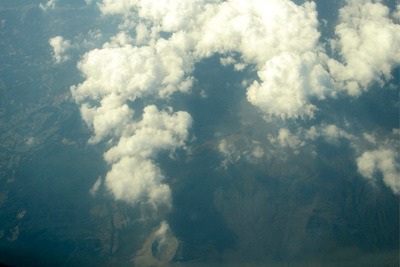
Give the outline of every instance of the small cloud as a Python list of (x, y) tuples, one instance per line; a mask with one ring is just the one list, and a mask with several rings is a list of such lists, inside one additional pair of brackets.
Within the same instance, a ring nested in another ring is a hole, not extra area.
[(225, 66), (232, 65), (236, 63), (236, 61), (232, 56), (228, 56), (226, 57), (221, 57), (220, 60), (221, 65)]
[(227, 170), (228, 165), (232, 163), (236, 162), (241, 159), (241, 154), (239, 150), (236, 148), (234, 144), (225, 139), (222, 139), (218, 145), (218, 151), (223, 157), (224, 158), (221, 163), (221, 167), (222, 167)]
[(377, 179), (379, 173), (383, 176), (383, 181), (395, 194), (400, 195), (400, 181), (399, 158), (398, 152), (392, 149), (386, 148), (379, 148), (379, 149), (367, 151), (357, 158), (356, 161), (359, 173), (364, 177), (369, 180), (373, 182)]
[(49, 44), (52, 46), (53, 50), (53, 57), (57, 64), (58, 63), (64, 62), (68, 60), (69, 60), (69, 56), (65, 54), (67, 51), (72, 48), (71, 42), (69, 40), (65, 40), (62, 36), (57, 36), (49, 39)]
[(283, 147), (290, 148), (294, 150), (296, 154), (299, 152), (298, 149), (303, 146), (304, 146), (304, 142), (300, 140), (302, 139), (301, 138), (291, 133), (289, 129), (285, 128), (280, 128), (279, 131), (278, 136), (275, 137), (271, 135), (268, 136), (268, 140), (273, 144)]
[(264, 149), (263, 149), (259, 146), (255, 147), (252, 151), (252, 156), (256, 158), (262, 158), (264, 155), (265, 154)]
[(90, 194), (93, 196), (95, 196), (99, 190), (101, 185), (102, 185), (102, 179), (100, 176), (96, 181), (95, 183), (90, 190)]
[(44, 4), (40, 3), (39, 6), (40, 9), (45, 12), (49, 9), (53, 9), (55, 8), (56, 0), (49, 0)]

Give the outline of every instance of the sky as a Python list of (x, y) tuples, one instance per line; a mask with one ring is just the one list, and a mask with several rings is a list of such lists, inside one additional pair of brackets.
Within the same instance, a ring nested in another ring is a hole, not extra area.
[[(69, 92), (91, 134), (87, 144), (101, 148), (102, 157), (109, 169), (86, 191), (94, 198), (109, 197), (135, 207), (145, 207), (145, 215), (158, 225), (149, 240), (157, 240), (160, 252), (165, 243), (175, 244), (174, 238), (180, 238), (170, 226), (171, 216), (176, 210), (178, 192), (166, 162), (186, 169), (198, 154), (204, 155), (212, 151), (215, 168), (209, 168), (205, 159), (202, 174), (211, 176), (218, 172), (223, 175), (250, 168), (267, 175), (289, 180), (296, 173), (303, 178), (314, 175), (319, 168), (329, 167), (335, 175), (360, 179), (373, 192), (398, 197), (400, 193), (399, 125), (400, 1), (360, 0), (343, 0), (326, 3), (322, 1), (262, 0), (156, 0), (85, 0), (85, 6), (98, 11), (98, 19), (111, 22), (106, 29), (96, 28), (90, 29), (78, 38), (61, 32), (46, 40), (54, 65), (72, 64), (81, 76), (81, 81), (70, 85)], [(51, 0), (40, 3), (38, 7), (46, 17), (63, 6), (62, 0)], [(220, 202), (215, 204), (227, 222), (229, 228), (235, 230), (234, 219), (223, 213), (228, 210)], [(178, 179), (191, 179), (198, 176), (194, 169), (180, 170)], [(343, 152), (339, 158), (325, 160), (326, 154)], [(345, 165), (354, 171), (350, 175), (341, 171)], [(224, 192), (216, 190), (212, 196), (224, 198)], [(250, 179), (248, 172), (234, 179)], [(155, 264), (172, 259), (164, 255)], [(149, 260), (140, 256), (139, 262)], [(189, 191), (187, 201), (191, 201)]]

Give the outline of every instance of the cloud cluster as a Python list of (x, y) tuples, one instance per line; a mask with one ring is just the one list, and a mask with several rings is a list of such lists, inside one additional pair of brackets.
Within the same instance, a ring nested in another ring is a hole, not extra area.
[(72, 48), (72, 45), (70, 41), (65, 39), (61, 36), (55, 36), (57, 37), (50, 38), (49, 41), (50, 46), (53, 48), (53, 57), (57, 64), (68, 60), (70, 56), (66, 55), (66, 54), (68, 50)]
[[(307, 2), (299, 6), (289, 0), (247, 1), (238, 0), (222, 1), (140, 1), (136, 0), (114, 1), (104, 0), (99, 7), (104, 14), (117, 14), (134, 21), (141, 21), (136, 23), (136, 40), (139, 44), (145, 40), (149, 43), (162, 41), (180, 49), (179, 55), (186, 64), (179, 65), (181, 73), (190, 73), (193, 69), (193, 62), (217, 53), (222, 54), (239, 54), (241, 62), (232, 61), (232, 56), (225, 57), (221, 61), (224, 65), (235, 64), (235, 70), (242, 70), (246, 66), (254, 66), (259, 78), (247, 87), (247, 99), (267, 115), (283, 118), (305, 118), (312, 117), (318, 108), (313, 102), (330, 97), (335, 97), (338, 91), (344, 90), (353, 95), (359, 95), (371, 82), (390, 78), (390, 72), (399, 62), (399, 25), (392, 21), (387, 7), (381, 4), (368, 1), (349, 1), (340, 11), (340, 23), (336, 28), (337, 40), (332, 40), (341, 56), (340, 60), (329, 58), (324, 49), (324, 45), (319, 42), (320, 34), (318, 30), (319, 25), (315, 2)], [(159, 37), (162, 32), (172, 33), (172, 37), (168, 39)], [(183, 45), (173, 41), (178, 36)], [(383, 47), (376, 44), (385, 39)]]
[[(337, 97), (339, 91), (346, 91), (351, 95), (359, 95), (374, 81), (389, 79), (391, 70), (400, 63), (399, 45), (400, 35), (399, 25), (392, 21), (387, 6), (369, 1), (348, 1), (340, 11), (339, 23), (336, 28), (337, 40), (331, 40), (340, 58), (330, 59), (320, 39), (319, 26), (315, 2), (304, 2), (300, 6), (289, 0), (230, 0), (226, 1), (200, 0), (195, 1), (153, 0), (103, 0), (98, 6), (103, 14), (118, 16), (122, 18), (119, 32), (100, 48), (88, 51), (77, 65), (85, 79), (82, 83), (71, 87), (73, 97), (80, 106), (83, 119), (93, 130), (92, 143), (110, 140), (111, 147), (103, 156), (112, 167), (104, 182), (116, 198), (134, 203), (144, 200), (159, 205), (163, 204), (170, 205), (171, 190), (164, 182), (164, 176), (155, 162), (157, 153), (162, 150), (173, 150), (184, 147), (189, 134), (191, 118), (187, 112), (173, 112), (172, 107), (161, 111), (154, 105), (144, 107), (142, 119), (138, 121), (133, 119), (135, 114), (142, 111), (133, 110), (134, 103), (144, 98), (151, 103), (167, 102), (176, 93), (189, 93), (195, 79), (192, 75), (196, 63), (216, 54), (222, 55), (221, 63), (226, 66), (232, 64), (238, 72), (248, 67), (257, 74), (255, 80), (249, 82), (247, 88), (247, 100), (262, 111), (266, 118), (274, 117), (282, 119), (311, 118), (318, 109), (317, 102), (329, 97)], [(277, 136), (269, 138), (270, 143), (297, 150), (304, 145), (304, 141), (322, 137), (332, 142), (341, 138), (352, 139), (351, 135), (333, 125), (321, 125), (294, 134), (284, 127), (280, 129)], [(250, 148), (237, 150), (236, 140), (221, 140), (218, 148), (229, 163), (245, 155), (253, 159), (262, 158), (264, 154), (263, 146), (250, 142), (245, 142)], [(51, 41), (56, 61), (61, 62), (68, 43), (60, 37)]]
[[(158, 40), (158, 32), (173, 32), (172, 38), (165, 42), (170, 43), (175, 36), (181, 36), (180, 41), (186, 44), (184, 48), (186, 52), (179, 55), (193, 55), (197, 61), (217, 53), (222, 54), (236, 53), (240, 55), (242, 61), (235, 64), (235, 70), (241, 70), (247, 65), (255, 65), (259, 80), (253, 82), (247, 90), (248, 100), (262, 110), (265, 114), (284, 118), (311, 117), (317, 108), (310, 102), (310, 98), (322, 99), (332, 94), (333, 83), (326, 69), (325, 62), (327, 57), (318, 43), (319, 34), (316, 7), (315, 3), (309, 2), (299, 6), (288, 0), (250, 1), (235, 0), (222, 2), (214, 1), (173, 1), (165, 0), (163, 1), (105, 1), (99, 6), (104, 14), (119, 14), (126, 17), (133, 13), (148, 23), (136, 25), (138, 39), (142, 40), (149, 35)], [(183, 70), (188, 73), (192, 70), (190, 66), (186, 66)], [(224, 64), (230, 63), (225, 60)]]
[(258, 107), (267, 115), (277, 116), (283, 118), (311, 117), (316, 108), (309, 100), (313, 98), (322, 99), (331, 94), (332, 82), (324, 66), (326, 55), (318, 43), (319, 33), (317, 29), (318, 25), (316, 6), (314, 2), (307, 2), (302, 5), (296, 5), (292, 1), (278, 0), (268, 1), (228, 1), (204, 12), (199, 33), (200, 37), (195, 50), (199, 56), (209, 56), (215, 53), (225, 54), (230, 53), (239, 54), (244, 64), (255, 66), (258, 77), (247, 89), (247, 99), (254, 105)]

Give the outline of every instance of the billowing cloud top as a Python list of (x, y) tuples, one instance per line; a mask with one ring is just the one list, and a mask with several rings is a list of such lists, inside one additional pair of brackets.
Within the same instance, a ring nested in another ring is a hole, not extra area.
[(341, 56), (344, 62), (340, 63), (332, 59), (329, 62), (329, 68), (335, 80), (342, 83), (342, 88), (346, 90), (350, 95), (360, 95), (362, 91), (366, 91), (371, 82), (382, 82), (391, 78), (391, 70), (400, 64), (400, 26), (391, 20), (389, 14), (389, 9), (381, 3), (375, 3), (368, 1), (349, 1), (350, 3), (340, 10), (340, 23), (336, 28), (336, 33), (339, 38), (335, 42)]

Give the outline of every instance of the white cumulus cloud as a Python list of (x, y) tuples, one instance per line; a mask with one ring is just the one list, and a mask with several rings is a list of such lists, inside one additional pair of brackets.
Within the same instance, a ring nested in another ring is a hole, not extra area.
[(52, 46), (53, 50), (53, 57), (57, 64), (68, 60), (69, 56), (65, 54), (69, 51), (68, 50), (72, 48), (72, 45), (70, 41), (65, 39), (61, 36), (57, 36), (49, 39), (49, 44)]
[(390, 187), (395, 194), (400, 194), (400, 179), (399, 156), (398, 151), (388, 148), (382, 148), (374, 150), (366, 151), (360, 156), (356, 159), (358, 170), (361, 175), (370, 180), (374, 182), (377, 178), (378, 174), (382, 175), (384, 183), (389, 187)]
[(185, 112), (160, 111), (154, 106), (147, 106), (144, 110), (143, 117), (141, 121), (129, 124), (118, 124), (121, 128), (125, 127), (124, 132), (121, 136), (117, 144), (109, 149), (104, 155), (105, 160), (112, 166), (111, 170), (106, 177), (106, 185), (115, 198), (121, 200), (134, 204), (141, 202), (148, 202), (156, 207), (163, 206), (171, 207), (171, 191), (168, 185), (163, 183), (164, 177), (161, 171), (154, 161), (154, 158), (160, 150), (174, 151), (176, 149), (184, 146), (189, 134), (188, 130), (191, 124), (192, 120), (189, 114)]
[(390, 19), (389, 9), (381, 3), (370, 1), (348, 1), (349, 3), (340, 10), (340, 22), (336, 27), (336, 33), (339, 39), (335, 43), (343, 62), (338, 61), (331, 59), (329, 63), (330, 72), (337, 82), (342, 83), (343, 88), (351, 95), (359, 95), (364, 91), (368, 90), (368, 86), (373, 82), (382, 82), (391, 78), (391, 70), (400, 64), (400, 26)]

